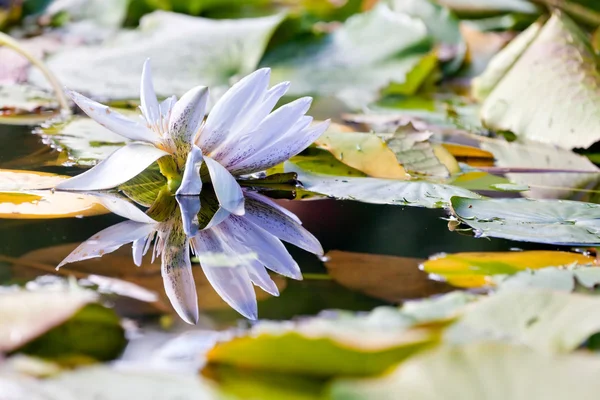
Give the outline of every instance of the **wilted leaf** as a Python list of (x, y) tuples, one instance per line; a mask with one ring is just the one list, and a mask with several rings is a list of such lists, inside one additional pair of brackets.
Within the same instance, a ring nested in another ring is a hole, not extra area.
[(494, 284), (493, 275), (511, 275), (524, 270), (575, 264), (592, 264), (596, 262), (594, 257), (574, 253), (555, 251), (524, 251), (520, 252), (500, 252), (442, 254), (433, 256), (422, 264), (423, 271), (443, 278), (452, 285), (462, 287), (477, 287)]
[[(139, 28), (129, 32), (122, 32), (102, 45), (70, 48), (54, 54), (48, 61), (48, 66), (57, 76), (62, 83), (71, 89), (113, 99), (130, 99), (139, 97), (139, 77), (142, 66), (146, 58), (151, 57), (155, 88), (159, 96), (181, 95), (191, 87), (197, 85), (209, 86), (215, 95), (230, 84), (231, 78), (240, 78), (255, 69), (274, 30), (282, 19), (282, 15), (261, 18), (229, 20), (212, 20), (165, 12), (155, 12), (142, 18)], [(31, 81), (43, 85), (43, 78), (38, 74), (32, 73)]]
[(560, 200), (500, 199), (472, 199), (460, 197), (452, 197), (451, 204), (453, 211), (460, 221), (472, 227), (478, 236), (498, 237), (512, 240), (567, 245), (600, 245), (600, 205), (588, 203)]
[(460, 31), (467, 45), (467, 50), (466, 61), (467, 65), (465, 71), (460, 73), (460, 76), (472, 77), (481, 74), (486, 68), (491, 59), (512, 39), (512, 35), (507, 32), (483, 32), (477, 29), (473, 24), (463, 21), (460, 25)]
[(441, 208), (447, 206), (451, 197), (459, 195), (466, 196), (470, 198), (480, 198), (477, 194), (464, 189), (452, 186), (417, 180), (413, 181), (403, 181), (387, 179), (364, 177), (338, 177), (327, 175), (311, 173), (300, 168), (291, 162), (287, 162), (285, 168), (286, 172), (298, 172), (298, 178), (305, 190), (339, 199), (352, 200), (376, 204), (387, 204), (417, 206), (431, 208)]
[[(537, 172), (533, 173), (520, 172), (516, 173), (507, 173), (506, 177), (512, 181), (530, 188), (524, 195), (531, 198), (562, 198), (581, 199), (582, 195), (577, 189), (587, 189), (595, 187), (600, 181), (600, 169), (596, 166), (586, 157), (565, 149), (557, 147), (552, 145), (529, 141), (518, 141), (508, 142), (501, 140), (482, 140), (481, 148), (490, 152), (494, 155), (497, 167), (520, 169), (533, 169), (540, 170), (549, 169), (548, 173)], [(561, 170), (574, 172), (559, 172)]]
[(293, 84), (287, 94), (294, 95), (316, 94), (335, 97), (355, 108), (374, 100), (378, 92), (392, 83), (403, 84), (409, 71), (416, 67), (424, 54), (423, 51), (407, 51), (412, 47), (424, 42), (428, 37), (427, 28), (421, 20), (402, 13), (393, 12), (387, 5), (379, 4), (371, 11), (353, 16), (346, 21), (343, 26), (321, 40), (304, 47), (303, 51), (298, 51), (299, 44), (293, 42), (276, 49), (265, 57), (262, 64), (273, 68), (272, 72), (274, 81), (291, 80)]
[(598, 59), (586, 36), (568, 16), (555, 12), (522, 54), (507, 71), (485, 100), (481, 110), (482, 119), (485, 125), (497, 130), (511, 131), (518, 136), (571, 149), (577, 147), (587, 148), (600, 139), (600, 73), (597, 68)]
[(333, 280), (344, 286), (376, 298), (398, 303), (406, 299), (421, 297), (448, 291), (449, 287), (439, 282), (428, 279), (427, 275), (417, 268), (422, 260), (412, 258), (339, 251), (335, 250), (327, 253), (325, 265), (329, 274)]
[(530, 400), (534, 399), (557, 400), (572, 398), (587, 400), (596, 400), (600, 385), (596, 377), (600, 370), (600, 361), (595, 357), (587, 355), (555, 355), (541, 354), (524, 346), (495, 343), (480, 343), (464, 346), (443, 346), (409, 360), (388, 374), (380, 378), (365, 380), (341, 380), (334, 383), (330, 397), (336, 400), (364, 400), (368, 399), (391, 400), (402, 398), (413, 400), (438, 400), (442, 398), (468, 400)]
[(464, 311), (459, 321), (449, 328), (445, 335), (448, 340), (456, 342), (465, 342), (484, 339), (499, 339), (514, 343), (521, 343), (544, 352), (569, 352), (579, 347), (589, 338), (600, 331), (600, 297), (554, 290), (529, 288), (525, 290), (505, 290), (476, 302)]

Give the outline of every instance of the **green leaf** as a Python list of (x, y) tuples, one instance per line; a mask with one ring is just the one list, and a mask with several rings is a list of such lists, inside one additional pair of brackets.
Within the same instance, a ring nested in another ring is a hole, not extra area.
[(556, 400), (569, 399), (592, 400), (597, 398), (600, 386), (597, 376), (600, 372), (600, 359), (586, 355), (553, 355), (541, 354), (524, 346), (495, 343), (479, 343), (466, 346), (444, 346), (409, 360), (388, 374), (380, 378), (360, 380), (339, 380), (334, 383), (329, 397), (335, 400), (395, 400), (400, 398), (414, 400), (438, 400), (442, 398), (468, 400), (530, 400), (535, 399)]
[(512, 132), (517, 136), (570, 149), (577, 147), (587, 148), (600, 139), (600, 72), (597, 68), (598, 59), (585, 33), (566, 15), (555, 12), (504, 76), (495, 86), (482, 105), (481, 114), (483, 123), (492, 129)]
[(459, 321), (449, 328), (444, 337), (451, 342), (469, 342), (473, 340), (493, 339), (516, 343), (521, 343), (543, 352), (569, 352), (578, 348), (590, 337), (600, 331), (600, 299), (596, 296), (546, 289), (527, 288), (527, 290), (504, 290), (481, 300), (465, 310)]
[[(74, 116), (65, 121), (52, 122), (34, 131), (43, 137), (44, 141), (59, 149), (66, 151), (70, 159), (80, 165), (93, 165), (109, 156), (109, 155), (129, 142), (129, 140), (109, 130), (90, 118), (79, 116)], [(133, 112), (128, 110), (120, 110), (118, 111), (132, 117), (137, 118), (137, 112)]]
[(452, 197), (451, 204), (453, 211), (460, 221), (474, 229), (477, 236), (497, 237), (511, 240), (566, 245), (588, 245), (593, 246), (600, 245), (600, 205), (589, 203), (560, 200), (500, 199), (478, 199), (458, 197)]
[[(155, 12), (142, 18), (139, 29), (119, 33), (109, 41), (97, 46), (85, 46), (66, 49), (51, 56), (46, 63), (62, 83), (71, 89), (111, 99), (137, 99), (139, 95), (139, 79), (142, 66), (146, 58), (151, 57), (155, 89), (159, 97), (181, 95), (195, 85), (209, 86), (213, 96), (218, 97), (233, 79), (239, 79), (255, 69), (273, 32), (282, 20), (282, 15), (261, 18), (228, 20), (212, 20), (165, 12)], [(31, 81), (43, 85), (43, 78), (38, 74), (33, 73)]]
[(125, 195), (137, 203), (147, 207), (151, 206), (157, 198), (161, 189), (167, 184), (167, 179), (161, 174), (157, 163), (154, 163), (140, 174), (128, 181), (122, 184), (118, 187)]
[(316, 42), (304, 46), (300, 52), (300, 43), (292, 42), (272, 51), (262, 60), (262, 65), (272, 67), (273, 81), (288, 80), (294, 82), (287, 94), (294, 96), (310, 94), (315, 95), (334, 96), (352, 107), (360, 107), (375, 99), (379, 91), (392, 83), (401, 84), (405, 82), (407, 74), (418, 65), (423, 55), (430, 49), (426, 45), (424, 51), (411, 49), (420, 44), (426, 42), (429, 36), (425, 25), (420, 19), (392, 11), (387, 5), (379, 4), (371, 11), (353, 16), (346, 21), (343, 26)]
[(312, 173), (304, 170), (292, 162), (287, 162), (285, 168), (286, 172), (296, 172), (299, 180), (305, 190), (343, 200), (353, 200), (375, 204), (386, 204), (416, 206), (431, 208), (441, 208), (447, 206), (452, 196), (465, 196), (471, 198), (480, 198), (477, 194), (461, 188), (419, 180), (409, 181), (364, 177), (343, 177)]

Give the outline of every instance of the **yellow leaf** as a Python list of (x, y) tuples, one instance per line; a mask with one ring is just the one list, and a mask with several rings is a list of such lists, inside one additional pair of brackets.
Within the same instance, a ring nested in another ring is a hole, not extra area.
[(432, 257), (421, 265), (424, 271), (433, 274), (438, 275), (446, 279), (448, 283), (460, 287), (479, 287), (493, 284), (489, 276), (501, 274), (512, 274), (527, 269), (537, 269), (555, 266), (562, 266), (576, 263), (584, 265), (595, 263), (595, 257), (575, 253), (556, 251), (523, 251), (521, 252), (495, 252), (479, 253), (475, 252), (467, 253), (444, 254)]

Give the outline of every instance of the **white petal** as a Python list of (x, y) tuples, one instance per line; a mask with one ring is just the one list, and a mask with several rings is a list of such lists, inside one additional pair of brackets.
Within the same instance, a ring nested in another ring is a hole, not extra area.
[(329, 119), (318, 124), (305, 128), (298, 132), (293, 128), (289, 131), (275, 143), (251, 156), (238, 164), (230, 168), (230, 172), (235, 175), (248, 174), (265, 170), (281, 163), (296, 155), (305, 149), (323, 134), (329, 126)]
[(232, 175), (218, 162), (206, 156), (204, 160), (208, 169), (213, 187), (218, 200), (221, 207), (233, 214), (240, 215), (244, 215), (244, 196), (240, 186)]
[(144, 63), (141, 77), (140, 90), (140, 100), (141, 104), (140, 107), (143, 114), (149, 124), (154, 126), (160, 119), (160, 110), (158, 101), (153, 86), (150, 63), (150, 59), (147, 59)]
[(155, 224), (149, 224), (132, 221), (125, 221), (118, 224), (114, 225), (99, 232), (81, 244), (59, 264), (57, 268), (59, 268), (65, 264), (102, 256), (103, 255), (115, 251), (123, 245), (148, 236), (155, 228)]
[(269, 269), (285, 276), (299, 280), (303, 278), (299, 267), (280, 240), (268, 232), (244, 218), (233, 215), (221, 225), (221, 229), (227, 228), (231, 228), (229, 235), (251, 250), (256, 253), (258, 260)]
[(206, 107), (209, 95), (208, 88), (201, 86), (197, 86), (184, 94), (179, 101), (175, 104), (170, 118), (168, 131), (172, 139), (180, 140), (186, 143), (190, 143), (199, 129), (202, 123), (206, 113)]
[(214, 158), (218, 160), (227, 168), (240, 162), (269, 146), (269, 144), (277, 141), (289, 131), (309, 109), (312, 101), (311, 97), (305, 97), (296, 100), (281, 107), (269, 115), (256, 127), (245, 133), (243, 133), (232, 139), (218, 149), (214, 154)]
[(192, 272), (192, 268), (190, 258), (189, 242), (187, 238), (182, 243), (178, 240), (174, 240), (170, 237), (174, 235), (173, 230), (166, 239), (162, 251), (162, 274), (165, 291), (172, 305), (180, 317), (186, 322), (190, 324), (197, 324), (199, 316), (198, 303), (196, 288)]
[(233, 264), (244, 261), (238, 259), (237, 255), (215, 234), (215, 230), (199, 231), (193, 240), (195, 250), (200, 260), (201, 266), (208, 280), (222, 299), (234, 309), (248, 319), (256, 319), (258, 314), (257, 307), (256, 296), (248, 273), (244, 266), (228, 266), (232, 264), (219, 265), (219, 253), (227, 257), (221, 259)]
[(270, 75), (270, 69), (263, 68), (245, 77), (231, 87), (219, 100), (212, 109), (200, 134), (196, 142), (205, 154), (209, 154), (225, 141), (229, 136), (236, 133), (239, 128), (236, 124), (242, 121), (243, 116), (258, 102), (262, 99), (266, 91)]
[(113, 110), (106, 106), (92, 100), (74, 91), (64, 90), (78, 106), (91, 118), (106, 128), (128, 139), (135, 141), (142, 141), (152, 143), (156, 143), (159, 139), (157, 134), (147, 127)]
[(249, 190), (244, 190), (244, 197), (254, 199), (266, 204), (271, 207), (276, 209), (298, 223), (298, 224), (302, 224), (301, 220), (292, 212), (277, 203), (270, 198), (262, 195), (256, 192)]
[(226, 219), (231, 213), (225, 209), (221, 207), (219, 207), (217, 211), (213, 216), (207, 225), (203, 230), (209, 229), (213, 227), (218, 225)]
[(130, 201), (122, 196), (114, 193), (104, 192), (90, 192), (86, 194), (94, 197), (105, 207), (110, 211), (118, 215), (133, 221), (147, 223), (157, 223), (143, 211)]
[(137, 239), (133, 242), (132, 249), (132, 254), (134, 262), (135, 265), (139, 267), (142, 263), (142, 259), (144, 254), (144, 249), (146, 246), (146, 242), (148, 238), (149, 237), (142, 237), (138, 239)]
[(173, 110), (174, 105), (176, 104), (177, 100), (176, 96), (172, 95), (174, 96), (169, 97), (164, 100), (159, 104), (160, 118), (161, 123), (160, 127), (162, 132), (167, 132), (171, 115)]
[(268, 273), (266, 269), (259, 261), (256, 261), (247, 266), (247, 269), (250, 279), (255, 285), (259, 287), (266, 292), (274, 296), (279, 296), (279, 291), (275, 283), (271, 278)]
[(113, 188), (131, 179), (142, 172), (155, 161), (168, 153), (151, 145), (140, 143), (131, 143), (115, 151), (107, 158), (92, 168), (83, 173), (59, 183), (56, 188), (62, 190), (100, 190)]
[(182, 183), (176, 192), (176, 196), (185, 195), (196, 196), (200, 194), (202, 187), (202, 183), (200, 175), (200, 169), (203, 159), (202, 151), (194, 144), (187, 158), (185, 168), (182, 179)]
[(281, 240), (288, 242), (307, 251), (320, 256), (324, 254), (322, 247), (318, 240), (307, 230), (287, 215), (265, 203), (254, 199), (247, 198), (245, 208), (246, 212), (244, 216), (245, 218)]
[(199, 223), (197, 215), (200, 210), (201, 205), (200, 201), (199, 196), (175, 196), (180, 208), (182, 219), (183, 228), (185, 233), (188, 237), (193, 237), (197, 232), (199, 228)]

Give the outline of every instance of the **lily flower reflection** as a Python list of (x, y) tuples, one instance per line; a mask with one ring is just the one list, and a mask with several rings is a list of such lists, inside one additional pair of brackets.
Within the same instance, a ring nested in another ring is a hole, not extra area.
[[(177, 101), (174, 95), (159, 104), (154, 91), (148, 60), (142, 70), (140, 98), (141, 121), (134, 121), (103, 105), (72, 91), (67, 93), (83, 111), (100, 124), (133, 142), (119, 149), (90, 170), (58, 184), (55, 188), (66, 190), (98, 190), (114, 188), (139, 174), (157, 160), (162, 174), (167, 177), (169, 190), (178, 195), (199, 195), (203, 182), (210, 180), (222, 208), (228, 212), (237, 215), (244, 215), (244, 195), (234, 176), (250, 174), (270, 168), (301, 152), (317, 139), (328, 128), (329, 120), (312, 126), (312, 117), (305, 115), (312, 101), (310, 97), (301, 98), (272, 111), (278, 101), (287, 91), (290, 82), (282, 82), (269, 89), (270, 68), (260, 69), (242, 79), (230, 88), (216, 103), (205, 121), (208, 98), (208, 88), (199, 86), (190, 90)], [(200, 169), (203, 163), (208, 172), (200, 179)]]
[(152, 216), (153, 210), (162, 209), (159, 215), (167, 215), (156, 220), (137, 208), (124, 210), (120, 214), (130, 219), (100, 231), (84, 242), (60, 263), (58, 267), (69, 263), (100, 256), (114, 251), (128, 243), (133, 243), (133, 260), (136, 265), (141, 265), (142, 258), (149, 250), (153, 241), (152, 259), (161, 256), (163, 279), (166, 293), (174, 308), (183, 320), (192, 324), (198, 322), (198, 305), (196, 287), (193, 279), (190, 251), (197, 256), (208, 280), (225, 302), (248, 319), (257, 319), (257, 302), (252, 283), (276, 297), (279, 293), (266, 268), (294, 279), (303, 279), (299, 267), (287, 251), (281, 240), (288, 242), (317, 255), (323, 255), (322, 247), (316, 238), (301, 226), (299, 219), (295, 215), (266, 197), (255, 192), (245, 191), (245, 216), (219, 213), (220, 207), (216, 194), (208, 189), (203, 191), (201, 196), (177, 198), (178, 208), (173, 196), (160, 197), (148, 212)]

